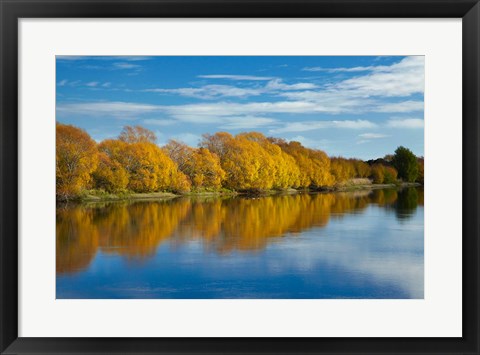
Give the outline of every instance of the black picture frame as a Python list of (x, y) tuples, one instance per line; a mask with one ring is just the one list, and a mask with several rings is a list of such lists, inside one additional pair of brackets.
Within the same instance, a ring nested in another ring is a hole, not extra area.
[[(0, 0), (1, 30), (1, 70), (0, 121), (1, 143), (0, 201), (1, 205), (0, 222), (1, 231), (0, 248), (0, 350), (1, 354), (56, 354), (81, 353), (190, 354), (208, 353), (263, 354), (269, 353), (288, 354), (346, 354), (394, 354), (480, 354), (479, 281), (479, 191), (478, 187), (480, 140), (479, 131), (480, 101), (480, 6), (477, 0), (280, 0), (273, 1), (267, 0), (100, 0)], [(170, 17), (253, 18), (265, 17), (304, 18), (320, 17), (373, 18), (462, 18), (463, 74), (463, 191), (462, 273), (463, 289), (463, 336), (459, 338), (18, 338), (18, 120), (18, 19), (23, 18), (109, 18), (113, 17), (126, 18)]]

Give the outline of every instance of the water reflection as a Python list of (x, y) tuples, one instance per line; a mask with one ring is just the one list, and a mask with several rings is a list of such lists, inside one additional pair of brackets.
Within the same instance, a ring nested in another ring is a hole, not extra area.
[(192, 241), (200, 241), (204, 249), (224, 256), (234, 252), (257, 252), (265, 249), (268, 244), (280, 241), (287, 235), (299, 237), (312, 228), (318, 228), (320, 238), (322, 228), (326, 226), (331, 218), (339, 219), (348, 214), (360, 214), (373, 204), (394, 212), (398, 221), (404, 221), (413, 216), (418, 205), (423, 205), (423, 190), (412, 188), (397, 191), (393, 189), (355, 192), (351, 193), (278, 195), (254, 198), (239, 197), (235, 198), (180, 198), (168, 201), (99, 203), (85, 205), (66, 205), (57, 207), (56, 252), (56, 265), (57, 275), (78, 272), (87, 269), (99, 251), (105, 254), (118, 255), (129, 261), (143, 261), (153, 256), (161, 244), (167, 241), (175, 248)]

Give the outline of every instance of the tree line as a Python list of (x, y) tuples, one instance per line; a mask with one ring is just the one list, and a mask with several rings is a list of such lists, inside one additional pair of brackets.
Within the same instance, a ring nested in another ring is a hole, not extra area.
[(163, 191), (178, 193), (193, 191), (213, 191), (223, 189), (238, 191), (251, 191), (277, 189), (322, 189), (344, 183), (355, 178), (370, 178), (375, 183), (394, 183), (399, 181), (423, 183), (423, 158), (417, 158), (408, 148), (398, 147), (394, 155), (373, 161), (365, 162), (359, 159), (348, 159), (341, 157), (328, 157), (325, 152), (305, 147), (299, 142), (269, 137), (257, 132), (240, 133), (234, 136), (226, 132), (205, 135), (197, 148), (193, 148), (181, 142), (172, 140), (162, 147), (157, 146), (154, 132), (140, 126), (125, 126), (117, 139), (107, 139), (97, 144), (84, 130), (73, 126), (56, 123), (56, 193), (59, 200), (74, 198), (87, 189), (96, 189), (112, 193), (130, 191), (140, 193)]

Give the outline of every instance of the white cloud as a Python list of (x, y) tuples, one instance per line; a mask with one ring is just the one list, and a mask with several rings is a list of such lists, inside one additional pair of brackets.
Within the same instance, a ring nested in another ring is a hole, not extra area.
[(415, 101), (409, 100), (401, 102), (393, 103), (385, 103), (381, 104), (377, 107), (376, 112), (387, 112), (385, 113), (392, 112), (403, 113), (408, 112), (423, 111), (424, 107), (424, 101)]
[(308, 90), (317, 88), (317, 85), (316, 85), (312, 83), (305, 83), (287, 84), (283, 83), (281, 79), (276, 79), (269, 81), (265, 87), (265, 91), (284, 90)]
[(262, 91), (257, 89), (241, 88), (233, 86), (223, 85), (208, 85), (198, 88), (188, 88), (166, 89), (156, 88), (158, 89), (147, 89), (143, 91), (149, 92), (170, 94), (177, 94), (183, 96), (205, 99), (212, 99), (220, 97), (243, 97), (260, 95)]
[(424, 56), (411, 56), (403, 59), (399, 62), (388, 66), (379, 66), (375, 68), (371, 74), (356, 77), (345, 80), (335, 85), (335, 89), (349, 91), (356, 95), (362, 95), (366, 97), (373, 96), (408, 96), (417, 93), (424, 93)]
[(146, 119), (142, 121), (146, 124), (158, 126), (170, 126), (176, 124), (178, 121), (171, 119)]
[(60, 83), (59, 81), (57, 85), (61, 87), (66, 85), (68, 82), (68, 80), (64, 80), (66, 79), (60, 81)]
[(123, 102), (87, 102), (85, 103), (58, 103), (56, 109), (58, 114), (63, 115), (70, 115), (74, 114), (79, 115), (112, 117), (125, 118), (133, 118), (148, 112), (153, 112), (159, 109), (159, 107), (154, 105)]
[(424, 127), (424, 121), (423, 119), (413, 118), (399, 118), (397, 119), (390, 119), (387, 123), (387, 127), (398, 128), (419, 129), (423, 129)]
[(92, 81), (94, 82), (89, 82), (85, 84), (86, 86), (90, 87), (94, 87), (98, 86), (99, 82)]
[(327, 72), (331, 73), (340, 72), (354, 72), (369, 71), (373, 70), (378, 67), (372, 66), (368, 66), (364, 67), (360, 66), (359, 67), (343, 68), (334, 68), (314, 67), (306, 67), (302, 69), (303, 71), (320, 72)]
[(152, 58), (153, 57), (145, 56), (119, 56), (115, 57), (111, 57), (109, 58), (114, 59), (126, 61), (140, 61), (151, 60)]
[[(61, 114), (79, 114), (95, 116), (121, 117), (128, 116), (137, 117), (150, 112), (161, 112), (175, 119), (186, 122), (199, 123), (221, 123), (223, 118), (228, 117), (251, 116), (261, 117), (265, 115), (280, 114), (315, 114), (322, 113), (327, 114), (348, 112), (352, 114), (362, 112), (407, 112), (423, 108), (423, 101), (409, 101), (392, 104), (371, 103), (370, 107), (362, 108), (359, 102), (353, 101), (343, 103), (334, 101), (326, 102), (305, 101), (250, 102), (246, 103), (220, 102), (177, 105), (159, 105), (124, 102), (93, 102), (71, 103), (59, 103), (56, 110)], [(344, 125), (348, 126), (352, 122), (370, 122), (361, 120), (353, 121), (345, 121), (337, 120), (332, 122), (336, 122), (337, 127)], [(372, 128), (372, 123), (370, 125), (361, 128)]]
[(359, 137), (367, 139), (377, 139), (384, 138), (388, 137), (388, 135), (377, 133), (363, 133), (358, 135)]
[(264, 86), (246, 87), (242, 87), (227, 85), (207, 85), (199, 87), (191, 87), (167, 89), (161, 88), (145, 89), (144, 92), (153, 92), (163, 94), (176, 94), (182, 96), (204, 99), (211, 99), (225, 97), (236, 97), (240, 98), (252, 96), (258, 96), (267, 93), (273, 93), (278, 91), (297, 90), (308, 90), (317, 88), (316, 84), (308, 83), (302, 83), (288, 84), (284, 83), (279, 79), (275, 79), (270, 81)]
[(112, 64), (115, 69), (137, 69), (141, 68), (141, 66), (137, 64), (127, 63), (129, 62), (117, 62)]
[(375, 123), (365, 120), (336, 120), (332, 121), (314, 121), (292, 122), (286, 123), (283, 127), (272, 129), (268, 132), (274, 134), (292, 132), (303, 132), (315, 130), (320, 129), (332, 128), (345, 129), (361, 129), (372, 128), (377, 127)]
[(214, 74), (210, 75), (198, 75), (198, 78), (213, 79), (219, 79), (236, 80), (255, 81), (268, 81), (274, 79), (274, 77), (255, 76), (251, 75), (237, 75), (217, 74)]
[(263, 117), (249, 116), (241, 116), (237, 117), (229, 117), (222, 119), (226, 122), (219, 127), (225, 129), (246, 129), (248, 130), (273, 124), (277, 122), (275, 119)]
[(221, 102), (209, 103), (191, 104), (175, 106), (163, 106), (163, 109), (173, 116), (181, 120), (194, 122), (199, 119), (211, 119), (214, 117), (238, 116), (245, 115), (257, 115), (279, 113), (307, 113), (322, 112), (322, 108), (311, 102), (291, 101), (281, 101), (277, 102), (259, 102), (239, 103)]

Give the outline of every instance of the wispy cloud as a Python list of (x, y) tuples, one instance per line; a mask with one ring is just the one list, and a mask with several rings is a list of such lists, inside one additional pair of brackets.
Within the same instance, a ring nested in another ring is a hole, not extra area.
[(413, 118), (394, 118), (387, 121), (387, 127), (398, 128), (419, 129), (423, 129), (424, 127), (424, 121), (423, 119)]
[(145, 119), (142, 121), (146, 124), (158, 126), (170, 126), (175, 124), (179, 121), (171, 119), (170, 119)]
[(265, 86), (244, 87), (225, 85), (206, 85), (199, 87), (171, 88), (173, 89), (160, 88), (146, 89), (142, 91), (164, 94), (173, 94), (187, 97), (191, 97), (203, 99), (210, 99), (226, 97), (233, 97), (242, 98), (252, 96), (258, 96), (263, 94), (272, 93), (289, 90), (293, 91), (298, 90), (305, 90), (317, 88), (316, 84), (300, 82), (302, 83), (287, 84), (279, 79), (270, 80)]
[(366, 97), (373, 96), (408, 96), (417, 93), (424, 93), (424, 56), (412, 56), (405, 58), (399, 62), (388, 66), (377, 66), (371, 74), (356, 77), (345, 80), (335, 85), (336, 89), (349, 92)]
[(391, 112), (402, 113), (420, 111), (424, 109), (424, 101), (406, 100), (408, 101), (404, 101), (395, 103), (384, 103), (379, 105), (376, 112), (383, 112), (387, 113)]
[(271, 118), (264, 117), (248, 116), (240, 116), (238, 117), (229, 117), (224, 119), (225, 123), (220, 126), (220, 128), (225, 129), (230, 129), (234, 130), (239, 129), (248, 129), (246, 130), (254, 129), (265, 126), (269, 126), (278, 121)]
[(343, 72), (354, 72), (371, 71), (378, 67), (372, 66), (368, 66), (364, 67), (360, 66), (359, 67), (341, 68), (335, 68), (315, 67), (306, 67), (302, 69), (303, 71), (318, 72), (326, 72), (330, 73)]
[(269, 81), (265, 87), (265, 91), (286, 90), (309, 90), (317, 88), (318, 86), (312, 83), (303, 83), (288, 84), (284, 83), (281, 79), (275, 79), (270, 81)]
[(384, 138), (388, 137), (388, 135), (377, 133), (362, 133), (357, 136), (366, 139), (377, 139)]
[(145, 89), (144, 92), (152, 92), (162, 94), (173, 94), (182, 96), (198, 98), (203, 99), (211, 99), (225, 97), (244, 97), (262, 95), (262, 90), (251, 88), (242, 88), (233, 86), (225, 85), (207, 85), (199, 88), (187, 88), (165, 89), (160, 88), (150, 89)]
[(95, 88), (99, 89), (100, 88), (108, 89), (111, 85), (111, 82), (104, 82), (104, 83), (97, 81), (83, 82), (79, 80), (70, 81), (66, 79), (64, 79), (57, 83), (57, 86), (62, 87), (86, 87), (91, 89)]
[(294, 122), (286, 123), (283, 127), (272, 129), (268, 132), (274, 134), (284, 133), (299, 132), (305, 132), (320, 129), (332, 128), (345, 129), (364, 129), (373, 128), (377, 126), (376, 124), (370, 121), (366, 120), (336, 120), (332, 121), (314, 121)]
[(159, 107), (154, 105), (123, 102), (117, 101), (119, 102), (96, 102), (74, 103), (57, 103), (57, 113), (61, 115), (78, 115), (110, 117), (127, 118), (133, 118), (139, 115), (149, 112), (153, 112), (159, 110)]
[(241, 75), (219, 74), (211, 74), (209, 75), (200, 75), (196, 76), (199, 78), (212, 79), (223, 79), (232, 80), (243, 81), (241, 80), (248, 81), (268, 81), (276, 78), (272, 77), (259, 76), (249, 75)]
[[(141, 115), (150, 112), (162, 112), (175, 119), (186, 122), (199, 123), (216, 123), (221, 122), (226, 117), (253, 116), (263, 117), (275, 114), (317, 114), (321, 113), (328, 114), (334, 113), (349, 112), (353, 114), (360, 111), (360, 107), (356, 106), (324, 104), (318, 102), (306, 101), (286, 101), (264, 102), (251, 102), (243, 103), (221, 102), (175, 105), (162, 105), (146, 104), (126, 102), (94, 102), (72, 103), (58, 103), (58, 112), (63, 113), (81, 114), (96, 116), (102, 115), (111, 117), (118, 116), (125, 116), (127, 113)], [(317, 121), (320, 122), (334, 122), (337, 127), (345, 125), (347, 129), (350, 122), (370, 122), (362, 120), (353, 121), (349, 120), (335, 120), (333, 121)], [(388, 112), (404, 112), (404, 106), (399, 103)], [(368, 109), (372, 112), (379, 112), (384, 110), (384, 106), (373, 106)], [(373, 127), (373, 124), (363, 128)], [(396, 106), (399, 110), (395, 111)]]
[(119, 70), (128, 69), (137, 69), (141, 68), (141, 66), (137, 64), (133, 64), (128, 62), (116, 62), (112, 64), (115, 69), (121, 69)]

